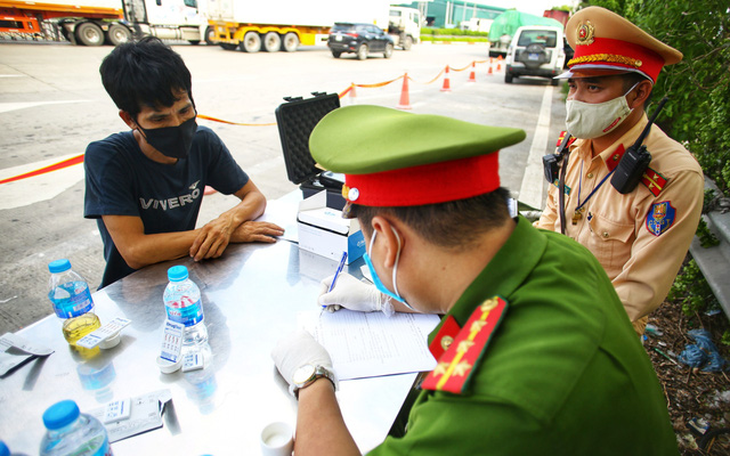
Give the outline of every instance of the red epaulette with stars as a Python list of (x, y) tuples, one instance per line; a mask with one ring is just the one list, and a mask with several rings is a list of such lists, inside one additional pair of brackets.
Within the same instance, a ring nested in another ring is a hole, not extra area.
[[(453, 341), (439, 358), (436, 368), (428, 374), (421, 386), (424, 389), (436, 391), (446, 391), (456, 394), (464, 393), (476, 366), (483, 355), (496, 329), (502, 320), (508, 305), (507, 301), (498, 296), (485, 301), (476, 308), (465, 325), (458, 333)], [(440, 340), (438, 333), (434, 340)]]
[[(558, 148), (559, 149), (565, 137), (568, 133), (567, 131), (561, 131), (558, 140), (556, 144), (556, 152), (559, 152)], [(569, 147), (574, 143), (577, 138), (573, 136), (571, 136), (568, 141), (568, 142), (565, 147)]]

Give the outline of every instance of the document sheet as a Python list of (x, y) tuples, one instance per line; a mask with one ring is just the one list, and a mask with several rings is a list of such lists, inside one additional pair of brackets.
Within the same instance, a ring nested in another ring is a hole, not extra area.
[(396, 313), (389, 317), (380, 312), (356, 312), (342, 309), (332, 313), (326, 311), (302, 312), (298, 315), (299, 325), (312, 334), (328, 351), (332, 359), (334, 368), (339, 380), (344, 380), (433, 370), (436, 362), (427, 347), (427, 336), (441, 320), (435, 315)]

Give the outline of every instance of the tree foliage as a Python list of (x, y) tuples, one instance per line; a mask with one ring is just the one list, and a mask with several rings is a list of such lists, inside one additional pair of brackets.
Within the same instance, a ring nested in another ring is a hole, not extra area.
[[(684, 144), (697, 158), (707, 176), (714, 180), (720, 189), (727, 195), (730, 188), (730, 8), (727, 0), (592, 0), (581, 2), (582, 7), (593, 5), (609, 9), (623, 16), (658, 39), (682, 52), (685, 56), (681, 62), (664, 68), (657, 82), (652, 99), (656, 102), (665, 95), (670, 98), (661, 115), (658, 123), (670, 136)], [(647, 105), (647, 112), (652, 112), (652, 107)]]

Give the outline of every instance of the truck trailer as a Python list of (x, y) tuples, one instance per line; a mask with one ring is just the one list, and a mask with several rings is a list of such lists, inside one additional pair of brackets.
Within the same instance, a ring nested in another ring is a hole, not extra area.
[(150, 35), (165, 39), (187, 40), (195, 45), (207, 37), (207, 17), (198, 7), (196, 0), (46, 0), (39, 2), (28, 0), (0, 0), (0, 34), (5, 34), (52, 39), (64, 38), (74, 44), (96, 46), (104, 44), (117, 45), (130, 39)]
[(239, 49), (246, 52), (253, 53), (263, 50), (267, 52), (295, 52), (300, 45), (321, 45), (325, 44), (332, 26), (337, 22), (376, 24), (386, 31), (391, 30), (397, 45), (408, 48), (420, 38), (420, 16), (418, 16), (418, 31), (414, 32), (414, 26), (407, 26), (406, 22), (412, 18), (412, 9), (418, 15), (418, 10), (407, 8), (394, 8), (395, 18), (391, 14), (390, 2), (386, 0), (370, 0), (366, 2), (351, 0), (314, 0), (307, 2), (296, 0), (279, 0), (275, 2), (260, 2), (248, 0), (209, 0), (208, 7), (209, 24), (212, 30), (212, 39), (225, 49), (230, 50)]

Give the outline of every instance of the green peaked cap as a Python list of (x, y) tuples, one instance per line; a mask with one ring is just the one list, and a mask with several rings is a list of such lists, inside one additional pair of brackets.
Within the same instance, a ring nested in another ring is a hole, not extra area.
[(490, 154), (503, 148), (519, 143), (527, 137), (523, 129), (485, 126), (438, 115), (408, 113), (390, 108), (368, 105), (357, 105), (335, 109), (327, 114), (315, 127), (310, 137), (309, 146), (313, 158), (324, 168), (334, 172), (357, 175), (375, 173)]

